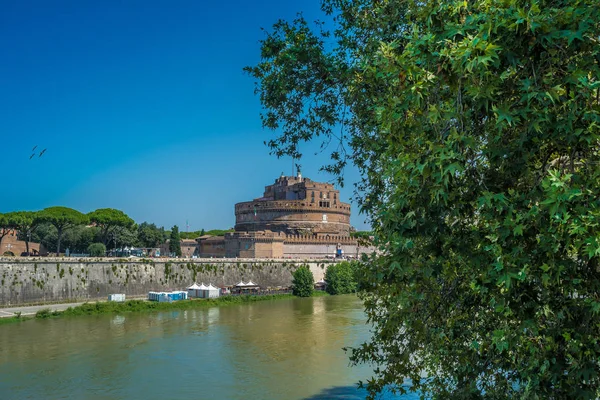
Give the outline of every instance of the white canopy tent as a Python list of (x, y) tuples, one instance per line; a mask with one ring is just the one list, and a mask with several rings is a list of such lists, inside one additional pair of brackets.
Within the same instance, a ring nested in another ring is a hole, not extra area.
[(204, 290), (205, 296), (203, 297), (210, 298), (218, 298), (220, 295), (220, 291), (216, 286), (215, 288), (212, 284), (208, 284), (210, 285)]
[(199, 285), (195, 282), (194, 284), (187, 288), (188, 292), (188, 297), (192, 298), (203, 298), (204, 296), (204, 292), (207, 287), (203, 284)]
[(240, 293), (246, 293), (256, 291), (260, 289), (260, 287), (256, 284), (251, 281), (249, 281), (246, 283), (242, 282), (244, 281), (239, 281), (241, 282), (234, 286), (239, 292)]
[(198, 292), (200, 287), (195, 281), (191, 286), (187, 287), (188, 295), (189, 298), (195, 298), (199, 297), (199, 293)]

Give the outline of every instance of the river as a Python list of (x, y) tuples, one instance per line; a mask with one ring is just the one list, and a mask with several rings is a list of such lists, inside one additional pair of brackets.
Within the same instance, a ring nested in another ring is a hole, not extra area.
[[(294, 298), (196, 310), (50, 319), (0, 326), (0, 399), (265, 399), (361, 399), (366, 395), (355, 387), (356, 382), (369, 377), (370, 370), (367, 366), (351, 367), (342, 347), (355, 345), (368, 338), (369, 332), (360, 302), (354, 295), (300, 299)], [(405, 395), (402, 400), (418, 398)]]

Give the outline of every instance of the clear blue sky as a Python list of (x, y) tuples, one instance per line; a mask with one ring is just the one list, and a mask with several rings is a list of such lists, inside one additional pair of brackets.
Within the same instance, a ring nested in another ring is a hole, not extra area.
[[(260, 103), (253, 93), (253, 80), (242, 71), (243, 66), (256, 64), (259, 59), (259, 40), (264, 37), (261, 27), (269, 28), (278, 18), (292, 19), (299, 10), (310, 20), (322, 18), (318, 0), (288, 1), (147, 1), (24, 1), (10, 0), (0, 3), (0, 149), (2, 165), (0, 212), (41, 209), (49, 206), (64, 205), (85, 212), (107, 207), (122, 209), (138, 222), (151, 221), (168, 228), (177, 223), (183, 231), (189, 219), (190, 230), (232, 227), (234, 223), (233, 203), (259, 197), (265, 185), (270, 184), (282, 172), (291, 173), (291, 160), (271, 157), (263, 142), (274, 134), (260, 128)], [(323, 156), (311, 156), (303, 160), (303, 175), (324, 182), (332, 177), (318, 172)], [(364, 220), (353, 204), (353, 224), (359, 229), (365, 229)], [(48, 151), (41, 157), (29, 158), (34, 145)], [(341, 196), (348, 201), (352, 194), (352, 185), (346, 185)], [(357, 172), (349, 170), (345, 173), (351, 182), (357, 180)]]

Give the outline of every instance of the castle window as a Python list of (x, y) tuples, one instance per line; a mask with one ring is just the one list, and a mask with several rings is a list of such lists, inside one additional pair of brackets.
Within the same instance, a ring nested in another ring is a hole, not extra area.
[(319, 201), (319, 205), (320, 207), (324, 207), (328, 208), (330, 207), (330, 203), (329, 201), (321, 200), (323, 201)]

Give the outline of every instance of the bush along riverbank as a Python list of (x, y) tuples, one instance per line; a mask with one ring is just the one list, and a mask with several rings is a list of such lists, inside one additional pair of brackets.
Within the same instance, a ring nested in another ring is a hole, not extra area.
[(181, 310), (249, 303), (288, 298), (293, 298), (294, 296), (290, 294), (272, 294), (274, 295), (252, 296), (248, 295), (236, 296), (227, 296), (211, 299), (194, 299), (171, 302), (160, 302), (141, 300), (131, 300), (123, 302), (106, 302), (86, 303), (79, 306), (69, 308), (63, 311), (55, 311), (53, 312), (48, 309), (38, 311), (35, 316), (36, 319), (43, 319), (61, 316), (67, 317), (72, 316), (86, 315), (117, 314), (135, 312), (146, 312), (176, 310)]
[[(291, 294), (272, 294), (257, 296), (248, 295), (234, 296), (224, 296), (213, 299), (194, 299), (162, 303), (143, 300), (130, 300), (123, 302), (100, 302), (86, 303), (79, 306), (71, 307), (63, 311), (53, 311), (49, 309), (44, 309), (39, 311), (33, 316), (22, 316), (18, 315), (13, 317), (0, 318), (0, 325), (22, 322), (35, 319), (45, 319), (89, 315), (114, 314), (121, 314), (135, 312), (152, 312), (157, 311), (180, 310), (253, 303), (255, 302), (264, 301), (296, 298)], [(319, 291), (314, 291), (312, 297), (328, 296), (327, 292)]]

